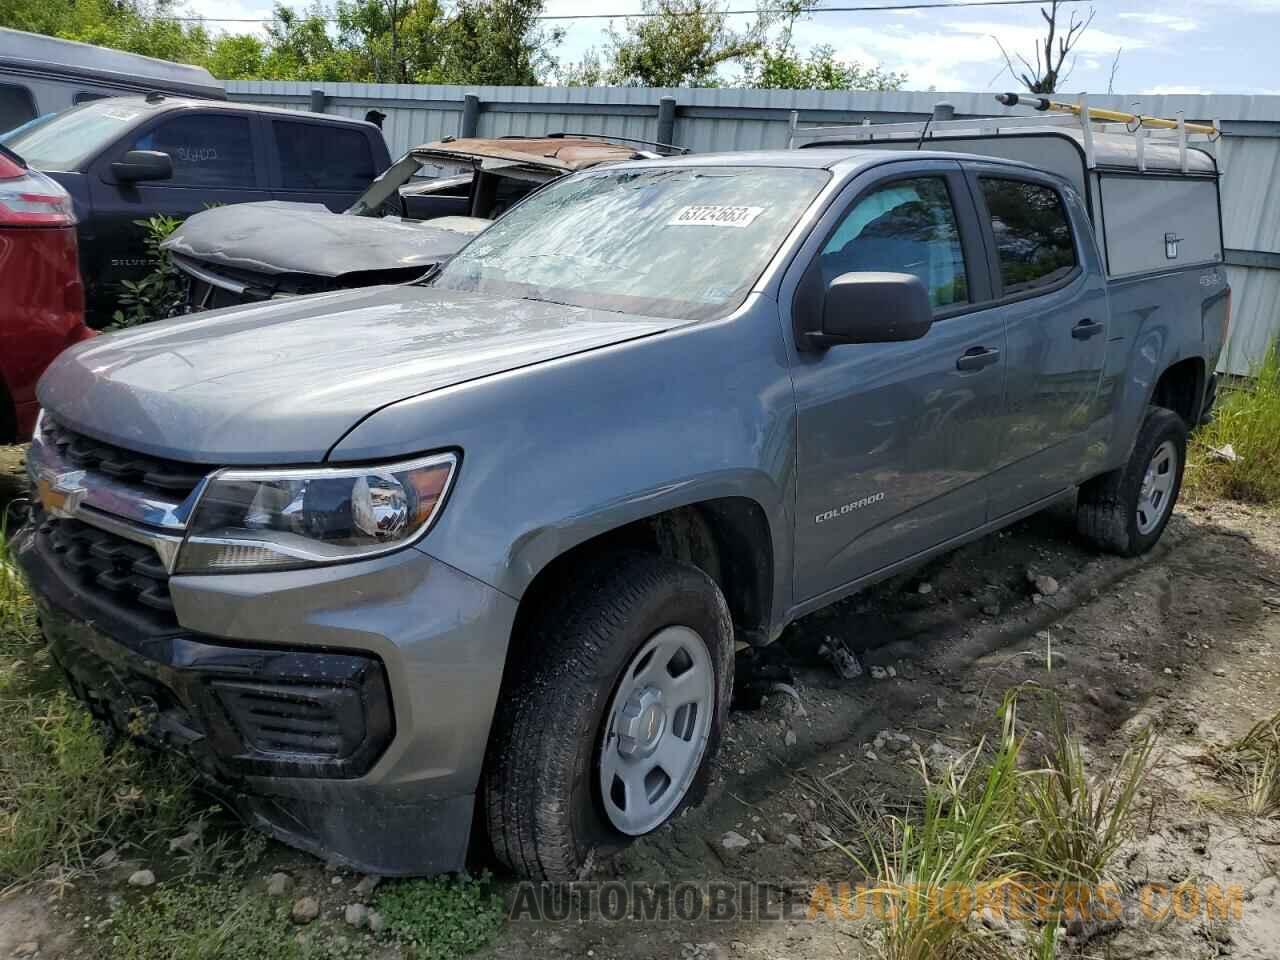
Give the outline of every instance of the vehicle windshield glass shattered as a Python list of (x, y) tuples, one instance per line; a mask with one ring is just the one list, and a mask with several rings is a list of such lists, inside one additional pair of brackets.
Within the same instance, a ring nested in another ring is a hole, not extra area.
[(685, 319), (701, 319), (723, 315), (739, 305), (799, 217), (829, 179), (826, 171), (788, 168), (688, 167), (600, 170), (574, 176), (544, 189), (507, 213), (450, 261), (432, 282), (438, 287), (615, 311)]
[(139, 103), (134, 104), (108, 99), (74, 106), (39, 124), (30, 124), (13, 131), (4, 138), (4, 144), (19, 154), (32, 167), (45, 170), (71, 170), (84, 159), (114, 139), (146, 109)]

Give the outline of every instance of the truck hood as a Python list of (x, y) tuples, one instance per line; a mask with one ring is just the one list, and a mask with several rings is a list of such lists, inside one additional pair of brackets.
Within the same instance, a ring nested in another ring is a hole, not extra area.
[(39, 402), (66, 426), (125, 448), (170, 459), (209, 464), (274, 464), (319, 462), (351, 427), (373, 412), (396, 401), (522, 367), (657, 333), (688, 323), (532, 301), (501, 299), (407, 285), (364, 288), (220, 310), (107, 335), (63, 352), (38, 383)]
[(356, 272), (420, 267), (423, 271), (458, 251), (485, 223), (473, 223), (473, 218), (449, 218), (460, 222), (451, 228), (421, 221), (334, 214), (321, 204), (270, 201), (217, 207), (197, 213), (186, 220), (161, 246), (170, 252), (209, 263), (270, 275), (297, 273), (330, 278)]

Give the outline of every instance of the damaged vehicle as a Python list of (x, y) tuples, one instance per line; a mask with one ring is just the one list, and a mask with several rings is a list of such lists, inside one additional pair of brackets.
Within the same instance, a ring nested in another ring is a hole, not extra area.
[[(1194, 151), (1186, 172), (1142, 173), (1131, 142), (1107, 150), (1106, 182), (1107, 220), (1096, 224), (1073, 181), (1024, 163), (960, 153), (835, 148), (666, 158), (579, 170), (525, 199), (424, 280), (230, 308), (111, 334), (63, 352), (38, 385), (42, 414), (26, 460), (36, 503), (12, 543), (53, 655), (94, 714), (148, 745), (182, 755), (243, 818), (288, 843), (370, 874), (420, 874), (464, 869), (473, 835), (516, 875), (572, 880), (592, 858), (666, 825), (711, 785), (734, 682), (735, 644), (767, 645), (795, 619), (1066, 499), (1077, 503), (1079, 531), (1102, 549), (1136, 556), (1159, 541), (1179, 495), (1189, 427), (1203, 415), (1230, 312), (1213, 160)], [(1185, 202), (1151, 204), (1164, 190)]]
[(391, 166), (348, 210), (338, 216), (319, 204), (272, 201), (211, 209), (190, 217), (163, 245), (176, 267), (188, 277), (185, 312), (304, 294), (414, 280), (449, 257), (515, 203), (542, 186), (566, 174), (602, 164), (658, 156), (627, 145), (583, 137), (552, 135), (543, 138), (449, 139), (417, 147)]

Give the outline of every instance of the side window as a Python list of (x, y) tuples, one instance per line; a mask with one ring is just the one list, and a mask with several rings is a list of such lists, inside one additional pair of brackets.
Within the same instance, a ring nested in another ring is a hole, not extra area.
[(272, 124), (279, 157), (282, 187), (289, 189), (348, 191), (363, 191), (376, 175), (373, 156), (367, 137), (359, 130), (330, 125), (274, 120)]
[(36, 118), (37, 114), (35, 103), (29, 90), (25, 87), (13, 84), (0, 83), (0, 133), (7, 132)]
[(1074, 240), (1064, 203), (1057, 190), (1023, 181), (993, 178), (979, 178), (990, 216), (1005, 295), (1024, 293), (1055, 284), (1069, 274), (1077, 264)]
[(112, 94), (95, 92), (82, 90), (76, 93), (74, 97), (74, 103), (78, 104), (102, 99), (106, 99), (112, 96)]
[(838, 225), (820, 254), (824, 284), (847, 272), (892, 272), (915, 274), (925, 283), (935, 309), (965, 303), (970, 300), (968, 279), (957, 221), (946, 181), (938, 176), (891, 182), (859, 200)]
[(257, 187), (250, 122), (246, 117), (208, 114), (183, 114), (164, 121), (137, 139), (130, 149), (162, 151), (169, 154), (173, 162), (174, 174), (172, 180), (158, 182), (161, 186), (166, 185), (241, 188)]

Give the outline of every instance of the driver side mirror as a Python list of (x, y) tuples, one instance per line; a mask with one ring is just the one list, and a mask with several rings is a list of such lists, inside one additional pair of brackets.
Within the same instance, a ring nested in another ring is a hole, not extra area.
[(146, 150), (130, 150), (119, 160), (109, 165), (113, 176), (122, 183), (165, 180), (173, 178), (173, 163), (169, 154), (160, 151)]
[(873, 272), (844, 273), (834, 279), (824, 292), (821, 311), (821, 330), (808, 332), (808, 342), (818, 349), (840, 344), (865, 344), (910, 341), (923, 338), (933, 323), (933, 310), (927, 288), (920, 278), (912, 274)]

